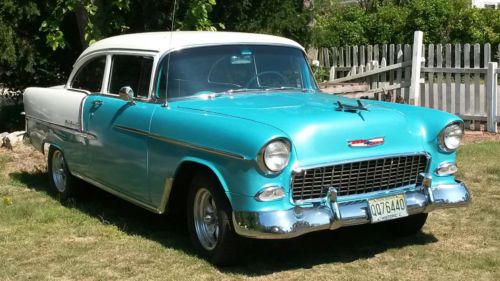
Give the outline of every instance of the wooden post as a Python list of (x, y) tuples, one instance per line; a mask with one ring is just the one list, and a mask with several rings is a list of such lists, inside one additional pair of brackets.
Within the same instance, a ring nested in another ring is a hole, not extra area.
[[(434, 73), (429, 71), (428, 75), (428, 79), (429, 99), (429, 107), (433, 108), (437, 108), (437, 96), (434, 90)], [(431, 69), (435, 67), (434, 62), (434, 57), (435, 59), (434, 53), (434, 49), (435, 49), (433, 44), (429, 44), (428, 47), (428, 55), (427, 66)]]
[[(454, 74), (455, 84), (455, 90), (454, 94), (455, 100), (454, 111), (451, 113), (458, 114), (463, 113), (463, 111), (461, 108), (461, 104), (463, 104), (462, 99), (465, 103), (465, 100), (461, 94), (461, 73), (456, 73)], [(457, 68), (461, 68), (461, 45), (459, 44), (455, 44), (455, 63), (454, 67)]]
[[(339, 55), (339, 65), (337, 66), (342, 67), (344, 67), (345, 66), (344, 61), (344, 49), (345, 48), (341, 47), (339, 53), (340, 57)], [(338, 75), (338, 78), (346, 76), (345, 75), (345, 74), (343, 71), (342, 73)], [(337, 78), (337, 74), (336, 77)]]
[(358, 55), (359, 57), (358, 50), (358, 46), (353, 46), (353, 50), (352, 48), (353, 54), (353, 67), (357, 67), (359, 66), (358, 61)]
[(497, 57), (500, 65), (500, 44), (498, 44), (498, 48)]
[(423, 35), (423, 31), (416, 31), (414, 34), (413, 51), (412, 62), (410, 92), (410, 97), (409, 104), (420, 105), (420, 78), (422, 62), (422, 55)]
[(335, 76), (335, 65), (330, 68), (329, 77), (329, 81), (333, 81), (336, 77)]
[[(443, 103), (445, 100), (443, 93), (443, 73), (442, 71), (438, 71), (436, 75), (437, 93), (437, 103), (436, 108), (442, 110), (444, 110)], [(436, 67), (438, 68), (442, 68), (443, 66), (443, 49), (442, 44), (437, 44), (436, 47)]]
[[(443, 107), (446, 109), (444, 110), (452, 113), (453, 112), (452, 107), (452, 103), (454, 106), (455, 96), (452, 96), (451, 87), (451, 73), (446, 73), (446, 94), (445, 99), (446, 97), (446, 102), (443, 103)], [(451, 44), (446, 44), (445, 47), (445, 67), (449, 69), (451, 69), (451, 55), (452, 49)]]
[(332, 66), (334, 67), (338, 66), (337, 59), (338, 54), (337, 49), (338, 48), (334, 47), (331, 49), (332, 55)]
[(497, 114), (498, 116), (497, 107), (497, 79), (498, 75), (497, 71), (498, 67), (498, 63), (494, 62), (489, 62), (487, 68), (486, 82), (487, 100), (487, 108), (488, 106), (487, 115), (487, 131), (497, 133)]
[[(473, 111), (471, 107), (472, 101), (470, 82), (471, 78), (470, 73), (465, 73), (464, 76), (465, 91), (464, 92), (464, 109), (463, 113), (469, 114)], [(465, 44), (463, 53), (464, 57), (464, 68), (469, 68), (470, 66), (470, 44)]]

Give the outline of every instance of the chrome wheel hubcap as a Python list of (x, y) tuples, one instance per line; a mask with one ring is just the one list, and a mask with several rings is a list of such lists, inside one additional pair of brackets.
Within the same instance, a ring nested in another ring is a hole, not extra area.
[(197, 192), (195, 196), (194, 203), (194, 224), (197, 236), (199, 241), (204, 248), (208, 250), (212, 250), (216, 247), (218, 239), (219, 233), (219, 228), (217, 212), (217, 207), (215, 203), (214, 199), (211, 193), (205, 188), (200, 188)]
[(52, 159), (52, 176), (54, 183), (55, 186), (59, 192), (64, 192), (66, 188), (67, 172), (67, 171), (63, 155), (60, 151), (56, 150), (53, 154)]

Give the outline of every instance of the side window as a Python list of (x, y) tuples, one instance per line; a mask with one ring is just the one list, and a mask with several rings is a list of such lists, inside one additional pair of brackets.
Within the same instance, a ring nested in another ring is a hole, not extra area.
[(102, 83), (103, 79), (106, 62), (106, 56), (101, 56), (93, 59), (81, 66), (74, 77), (70, 87), (77, 89), (81, 89), (96, 93), (97, 92), (101, 92)]
[(121, 87), (127, 86), (131, 87), (136, 97), (148, 97), (148, 93), (150, 82), (153, 62), (153, 58), (147, 57), (128, 55), (114, 55), (112, 59), (110, 82), (108, 92), (117, 95)]

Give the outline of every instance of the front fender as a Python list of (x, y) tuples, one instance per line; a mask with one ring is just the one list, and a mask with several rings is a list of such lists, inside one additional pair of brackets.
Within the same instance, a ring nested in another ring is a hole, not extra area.
[(194, 157), (188, 156), (190, 157), (185, 157), (181, 159), (177, 166), (176, 170), (175, 175), (179, 174), (180, 167), (187, 162), (196, 163), (204, 166), (213, 172), (214, 175), (216, 176), (225, 192), (230, 202), (232, 203), (230, 189), (229, 191), (228, 185), (224, 177), (216, 164), (210, 161), (196, 157)]

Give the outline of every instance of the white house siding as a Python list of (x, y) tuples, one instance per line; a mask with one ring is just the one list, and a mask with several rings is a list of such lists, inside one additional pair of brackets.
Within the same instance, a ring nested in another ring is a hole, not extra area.
[(500, 0), (472, 0), (471, 3), (473, 7), (482, 8), (488, 7), (487, 6), (487, 5), (491, 5), (497, 7), (495, 8), (500, 9)]

